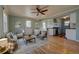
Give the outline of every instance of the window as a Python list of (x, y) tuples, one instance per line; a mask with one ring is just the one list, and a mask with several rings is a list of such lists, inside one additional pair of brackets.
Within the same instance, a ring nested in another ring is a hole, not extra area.
[(43, 23), (43, 27), (45, 30), (46, 26), (46, 23), (44, 21)]
[(69, 23), (69, 21), (65, 21), (65, 26), (69, 26), (70, 21)]
[(3, 32), (6, 33), (8, 32), (8, 23), (7, 16), (5, 12), (5, 10), (3, 10)]
[(46, 30), (46, 23), (44, 22), (41, 24), (43, 25), (43, 29)]
[(31, 21), (26, 21), (26, 27), (31, 27)]

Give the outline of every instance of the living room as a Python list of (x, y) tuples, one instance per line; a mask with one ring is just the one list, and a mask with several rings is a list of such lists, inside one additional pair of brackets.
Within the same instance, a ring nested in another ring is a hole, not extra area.
[[(79, 53), (78, 49), (79, 43), (78, 30), (79, 26), (78, 21), (79, 8), (78, 4), (77, 6), (73, 5), (70, 6), (70, 5), (41, 5), (23, 5), (25, 6), (18, 5), (20, 6), (16, 5), (15, 6), (11, 5), (8, 5), (10, 6), (4, 5), (6, 6), (0, 6), (0, 51), (1, 49), (0, 53), (18, 54), (30, 54), (34, 53), (32, 54), (38, 53), (36, 54), (44, 53), (42, 54), (50, 53), (48, 54), (53, 53), (51, 54), (58, 53)], [(67, 45), (64, 44), (69, 44)], [(72, 46), (73, 44), (73, 48)], [(48, 50), (45, 50), (46, 49)]]

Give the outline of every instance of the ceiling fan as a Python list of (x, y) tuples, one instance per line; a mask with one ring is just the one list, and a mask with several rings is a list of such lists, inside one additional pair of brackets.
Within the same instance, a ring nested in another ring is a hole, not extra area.
[[(36, 11), (32, 12), (32, 13), (36, 13), (37, 17), (39, 14), (45, 15), (45, 12), (48, 11), (47, 7), (49, 6), (45, 6), (41, 8), (40, 7), (38, 4), (35, 9), (31, 9)], [(45, 10), (45, 8), (46, 8), (46, 9)]]

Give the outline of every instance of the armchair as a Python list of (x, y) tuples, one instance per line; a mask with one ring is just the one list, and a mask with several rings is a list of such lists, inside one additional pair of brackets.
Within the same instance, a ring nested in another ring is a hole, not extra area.
[(47, 38), (47, 32), (46, 31), (42, 31), (40, 35), (38, 36), (43, 40), (45, 38)]

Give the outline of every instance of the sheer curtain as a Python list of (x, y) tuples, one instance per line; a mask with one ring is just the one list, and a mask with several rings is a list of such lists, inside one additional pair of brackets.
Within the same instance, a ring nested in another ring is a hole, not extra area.
[(8, 31), (8, 21), (7, 16), (4, 9), (3, 10), (3, 31), (5, 35)]
[(46, 22), (42, 22), (42, 30), (45, 31), (46, 31), (47, 27), (46, 29)]

